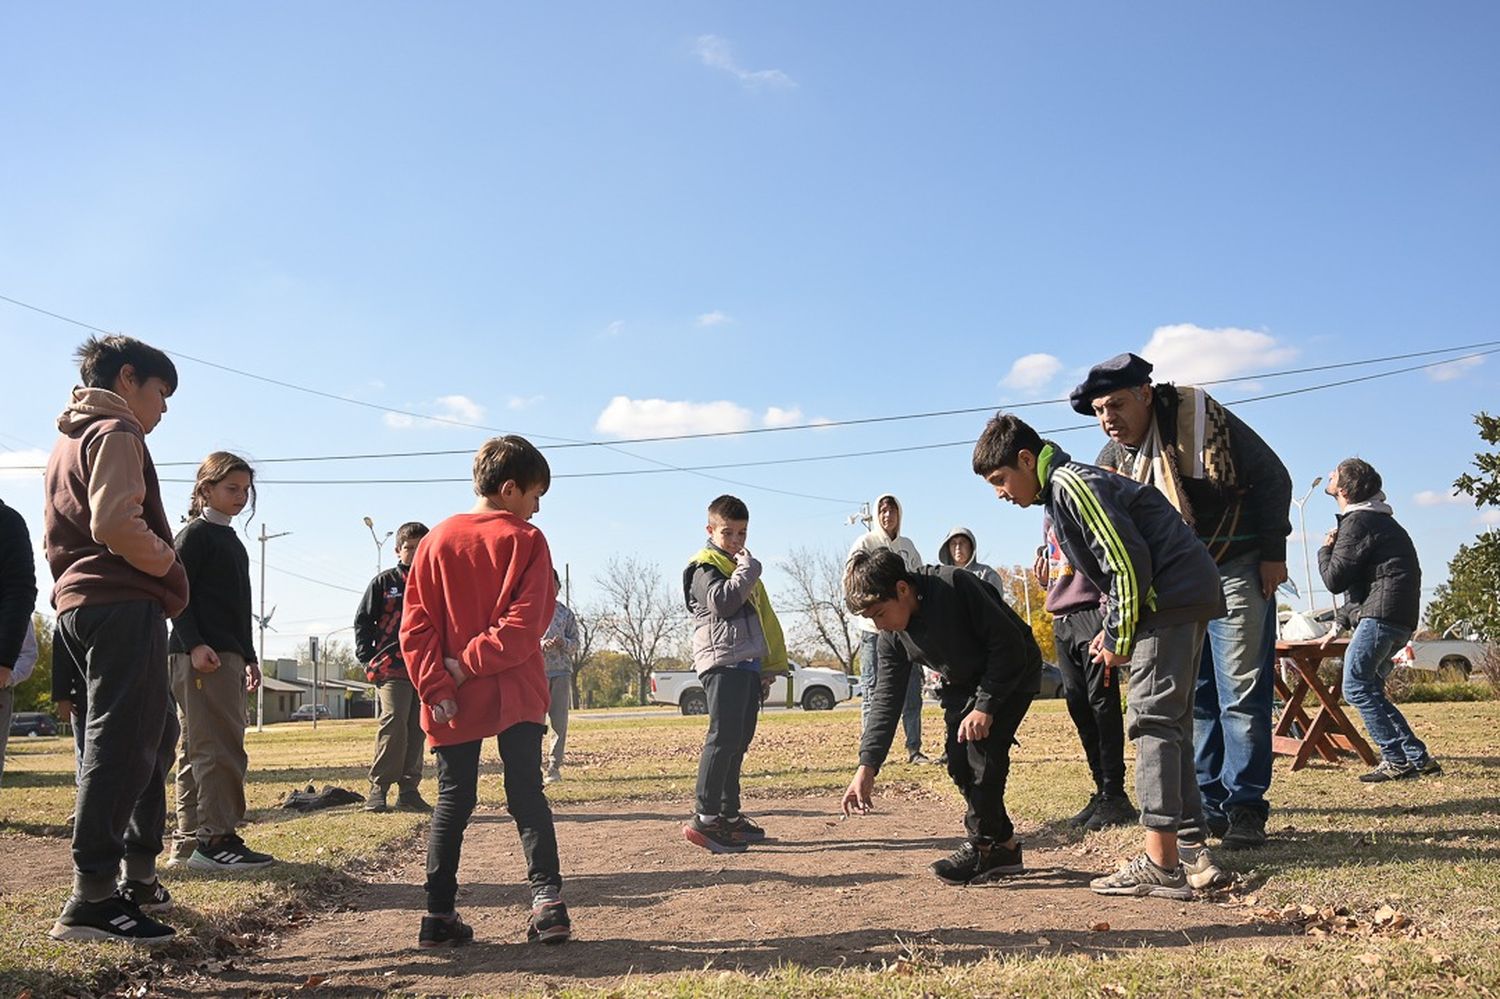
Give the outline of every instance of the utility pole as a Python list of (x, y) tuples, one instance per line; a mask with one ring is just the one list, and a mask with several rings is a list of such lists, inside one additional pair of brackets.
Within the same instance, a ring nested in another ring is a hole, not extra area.
[(378, 535), (372, 517), (364, 516), (363, 522), (370, 532), (376, 547), (377, 553), (376, 576), (381, 572), (382, 566), (383, 546), (385, 542), (391, 538), (394, 532), (388, 531), (382, 536)]
[[(265, 632), (268, 624), (265, 610), (266, 590), (266, 563), (265, 559), (266, 545), (269, 540), (286, 536), (292, 532), (282, 532), (275, 534), (268, 534), (264, 522), (259, 536), (260, 548), (260, 596), (259, 635), (259, 658), (264, 678), (266, 665), (265, 648)], [(264, 681), (256, 691), (256, 732), (264, 732)]]
[(1322, 476), (1318, 476), (1313, 480), (1305, 494), (1299, 499), (1294, 498), (1292, 502), (1298, 508), (1299, 522), (1299, 531), (1302, 536), (1302, 544), (1304, 556), (1304, 564), (1307, 589), (1306, 596), (1309, 612), (1315, 610), (1310, 550), (1305, 524), (1305, 505), (1312, 493), (1322, 481)]

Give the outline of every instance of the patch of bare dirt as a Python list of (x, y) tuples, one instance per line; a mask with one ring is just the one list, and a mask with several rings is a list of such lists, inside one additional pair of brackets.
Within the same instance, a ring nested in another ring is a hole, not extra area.
[(668, 976), (709, 968), (763, 972), (785, 962), (810, 967), (865, 966), (896, 960), (912, 942), (947, 963), (981, 959), (988, 953), (1102, 952), (1142, 946), (1181, 947), (1209, 941), (1248, 941), (1286, 935), (1286, 928), (1253, 923), (1242, 906), (1105, 898), (1086, 890), (1099, 862), (1040, 830), (1025, 830), (1028, 874), (990, 887), (956, 888), (935, 881), (926, 866), (961, 842), (960, 815), (952, 802), (929, 797), (877, 799), (878, 812), (844, 821), (834, 812), (832, 796), (747, 803), (772, 839), (742, 855), (712, 856), (682, 839), (683, 802), (570, 806), (555, 810), (573, 941), (547, 948), (525, 941), (529, 901), (519, 840), (504, 811), (477, 811), (465, 841), (459, 909), (477, 933), (474, 945), (454, 950), (418, 950), (415, 940), (424, 905), (424, 846), (415, 847), (402, 867), (360, 881), (337, 910), (311, 918), (258, 955), (240, 955), (210, 973), (154, 985), (164, 995), (380, 995), (392, 990), (431, 995), (490, 994), (568, 986), (606, 986), (628, 977)]

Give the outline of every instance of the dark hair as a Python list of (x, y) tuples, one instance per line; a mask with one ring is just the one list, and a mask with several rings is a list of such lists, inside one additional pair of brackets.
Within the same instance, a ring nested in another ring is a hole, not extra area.
[(1367, 462), (1359, 458), (1348, 458), (1341, 462), (1337, 468), (1339, 489), (1349, 502), (1356, 503), (1366, 501), (1382, 490), (1383, 482), (1378, 472)]
[(174, 364), (166, 353), (139, 340), (121, 334), (88, 338), (74, 353), (79, 363), (80, 378), (84, 387), (113, 389), (122, 368), (128, 364), (132, 367), (138, 380), (143, 381), (152, 377), (161, 378), (174, 393), (178, 386), (178, 374)]
[(524, 491), (540, 485), (544, 490), (550, 486), (550, 467), (541, 452), (526, 439), (518, 435), (506, 435), (487, 440), (475, 454), (473, 465), (474, 490), (477, 495), (490, 496), (498, 494), (506, 481), (513, 481)]
[(429, 529), (426, 525), (419, 522), (406, 522), (399, 527), (395, 536), (395, 547), (399, 549), (409, 541), (418, 541), (429, 533)]
[(859, 614), (877, 603), (897, 598), (896, 585), (900, 581), (912, 582), (913, 578), (901, 557), (889, 549), (882, 548), (872, 551), (859, 550), (853, 553), (846, 563), (843, 581), (846, 604), (851, 612)]
[(226, 451), (218, 451), (210, 454), (200, 465), (197, 471), (189, 505), (188, 520), (201, 515), (207, 503), (207, 491), (235, 472), (246, 472), (250, 478), (248, 496), (252, 519), (255, 511), (256, 493), (254, 482), (255, 471), (245, 459)]
[(1045, 444), (1032, 427), (1014, 415), (999, 412), (986, 425), (973, 450), (972, 465), (974, 473), (984, 478), (1003, 467), (1017, 467), (1019, 453), (1024, 450), (1038, 456)]
[(749, 513), (747, 505), (737, 497), (726, 494), (718, 497), (709, 504), (707, 513), (711, 517), (716, 517), (726, 521), (749, 521)]

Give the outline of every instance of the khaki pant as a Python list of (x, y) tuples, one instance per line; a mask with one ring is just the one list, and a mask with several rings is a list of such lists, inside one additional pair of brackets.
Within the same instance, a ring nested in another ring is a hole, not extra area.
[(210, 674), (193, 670), (189, 654), (169, 655), (171, 682), (181, 727), (176, 776), (177, 828), (173, 845), (173, 857), (187, 858), (202, 840), (232, 834), (243, 820), (246, 811), (245, 786), (248, 758), (244, 748), (246, 698), (245, 660), (237, 653), (219, 652), (220, 667)]
[(381, 683), (378, 688), (380, 711), (374, 760), (370, 772), (371, 783), (387, 789), (393, 784), (403, 791), (416, 790), (422, 778), (425, 737), (421, 727), (421, 703), (410, 680), (396, 677)]
[(563, 764), (572, 692), (571, 681), (571, 674), (548, 677), (550, 696), (548, 715), (553, 734), (549, 767), (553, 771), (560, 771)]

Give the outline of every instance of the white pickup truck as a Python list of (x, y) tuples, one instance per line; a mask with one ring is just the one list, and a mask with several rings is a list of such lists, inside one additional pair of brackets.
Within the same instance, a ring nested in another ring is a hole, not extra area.
[[(831, 710), (836, 703), (852, 698), (851, 678), (842, 671), (817, 667), (805, 667), (792, 663), (795, 702), (807, 711)], [(707, 700), (700, 678), (691, 670), (674, 671), (653, 671), (650, 675), (651, 686), (648, 699), (651, 703), (677, 705), (684, 716), (707, 713)], [(786, 678), (778, 677), (772, 685), (766, 701), (767, 705), (784, 705), (786, 701)]]
[(1457, 639), (1440, 639), (1436, 640), (1415, 640), (1409, 643), (1392, 657), (1395, 665), (1418, 669), (1434, 671), (1449, 669), (1456, 671), (1465, 678), (1469, 678), (1475, 669), (1485, 661), (1486, 649), (1480, 642)]

